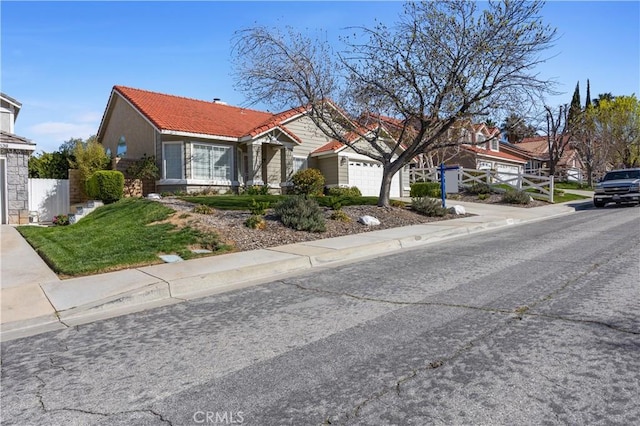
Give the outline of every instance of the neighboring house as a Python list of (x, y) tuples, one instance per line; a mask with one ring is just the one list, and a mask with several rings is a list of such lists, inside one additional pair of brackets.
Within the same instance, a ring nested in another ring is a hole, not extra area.
[(31, 154), (35, 151), (36, 145), (28, 139), (15, 135), (15, 121), (22, 106), (20, 102), (0, 92), (0, 110), (1, 114), (0, 123), (0, 224), (25, 224), (29, 222), (29, 207), (28, 160)]
[[(445, 143), (449, 143), (452, 140), (457, 140), (457, 145), (439, 150), (433, 153), (439, 157), (438, 162), (442, 161), (449, 165), (457, 165), (464, 168), (482, 170), (494, 170), (499, 173), (522, 174), (527, 160), (510, 153), (501, 151), (500, 136), (500, 130), (495, 127), (491, 127), (484, 124), (475, 124), (467, 123), (451, 129), (447, 132)], [(503, 177), (509, 179), (509, 175)]]
[(474, 124), (463, 129), (460, 149), (451, 161), (463, 167), (481, 170), (494, 170), (499, 173), (519, 174), (523, 173), (524, 167), (527, 161), (520, 157), (501, 151), (500, 137), (501, 135), (500, 130), (496, 127), (490, 127), (483, 123), (481, 124)]
[[(546, 136), (538, 136), (534, 137), (526, 138), (516, 144), (505, 143), (501, 143), (503, 150), (527, 160), (525, 172), (529, 174), (545, 175), (549, 175), (549, 163), (550, 159), (548, 142)], [(581, 181), (583, 176), (583, 166), (578, 153), (570, 144), (568, 144), (556, 166), (556, 177), (567, 180), (574, 181)]]
[[(329, 138), (319, 130), (305, 113), (305, 108), (296, 108), (276, 114), (228, 105), (218, 100), (208, 101), (192, 99), (114, 85), (97, 134), (98, 140), (113, 156), (130, 159), (138, 159), (144, 156), (155, 156), (161, 175), (156, 184), (156, 192), (182, 191), (193, 192), (213, 189), (223, 192), (253, 185), (268, 185), (273, 192), (285, 191), (294, 172), (306, 168), (317, 168), (324, 174), (327, 186), (358, 186), (365, 195), (378, 195), (382, 174), (380, 164)], [(390, 194), (399, 197), (402, 193), (402, 178), (409, 179), (399, 171)]]

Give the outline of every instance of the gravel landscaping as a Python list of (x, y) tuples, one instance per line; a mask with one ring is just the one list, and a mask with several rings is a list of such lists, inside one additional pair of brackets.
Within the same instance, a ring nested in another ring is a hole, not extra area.
[[(285, 227), (273, 214), (272, 210), (268, 210), (265, 216), (267, 227), (261, 230), (248, 228), (243, 222), (251, 215), (248, 211), (222, 210), (216, 210), (211, 214), (201, 214), (193, 213), (194, 204), (186, 202), (177, 198), (169, 197), (158, 201), (178, 212), (171, 217), (171, 222), (180, 225), (188, 225), (206, 231), (215, 231), (223, 241), (233, 246), (236, 251), (244, 251), (315, 240), (399, 227), (463, 217), (459, 215), (450, 214), (444, 217), (429, 217), (418, 214), (408, 208), (393, 207), (389, 208), (383, 208), (375, 206), (349, 206), (341, 208), (351, 219), (349, 223), (329, 219), (333, 210), (328, 208), (324, 209), (326, 224), (326, 231), (321, 233), (298, 231)], [(358, 218), (366, 215), (373, 216), (382, 223), (377, 226), (367, 226), (357, 222)]]

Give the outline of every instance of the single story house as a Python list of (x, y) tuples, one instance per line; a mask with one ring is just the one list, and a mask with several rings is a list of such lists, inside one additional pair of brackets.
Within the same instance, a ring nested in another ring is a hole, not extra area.
[(15, 135), (15, 121), (22, 106), (20, 102), (0, 92), (0, 224), (25, 224), (29, 222), (29, 197), (28, 164), (29, 157), (36, 149), (36, 144), (25, 138)]
[[(188, 191), (195, 192), (213, 189), (223, 192), (230, 190), (235, 191), (244, 186), (268, 185), (272, 192), (286, 191), (292, 175), (299, 170), (306, 168), (317, 168), (324, 174), (327, 186), (358, 186), (364, 195), (378, 195), (382, 176), (382, 168), (379, 163), (352, 150), (322, 133), (307, 115), (305, 108), (294, 108), (277, 114), (228, 105), (220, 100), (207, 101), (182, 97), (122, 86), (113, 86), (97, 135), (98, 140), (115, 158), (138, 159), (147, 156), (155, 156), (161, 175), (156, 184), (156, 192)], [(391, 196), (402, 196), (403, 186), (408, 187), (408, 174), (401, 171), (395, 176)]]

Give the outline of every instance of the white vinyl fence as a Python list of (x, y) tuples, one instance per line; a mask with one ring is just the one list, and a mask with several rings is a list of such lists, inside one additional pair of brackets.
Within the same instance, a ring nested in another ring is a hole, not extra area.
[[(536, 192), (544, 196), (551, 202), (553, 202), (554, 183), (554, 177), (525, 174), (511, 173), (503, 171), (499, 172), (492, 170), (480, 170), (463, 168), (459, 168), (458, 183), (462, 186), (470, 186), (476, 183), (485, 183), (491, 185), (498, 185), (503, 184), (511, 186), (515, 189), (524, 191), (533, 189)], [(424, 169), (415, 168), (410, 170), (410, 182), (413, 183), (417, 181), (439, 181), (439, 171), (437, 167)]]
[(63, 179), (59, 180), (55, 179), (28, 179), (29, 187), (29, 207), (30, 215), (37, 212), (37, 222), (51, 222), (56, 215), (64, 214), (68, 214), (70, 206), (69, 189), (69, 180)]

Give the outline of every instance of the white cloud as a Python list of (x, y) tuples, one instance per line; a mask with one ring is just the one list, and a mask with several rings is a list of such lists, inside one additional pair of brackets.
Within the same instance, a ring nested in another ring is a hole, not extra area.
[(92, 135), (96, 134), (99, 123), (86, 121), (87, 122), (42, 122), (29, 127), (27, 133), (32, 140), (36, 142), (38, 151), (51, 152), (56, 151), (62, 143), (72, 138), (79, 138), (86, 139)]

